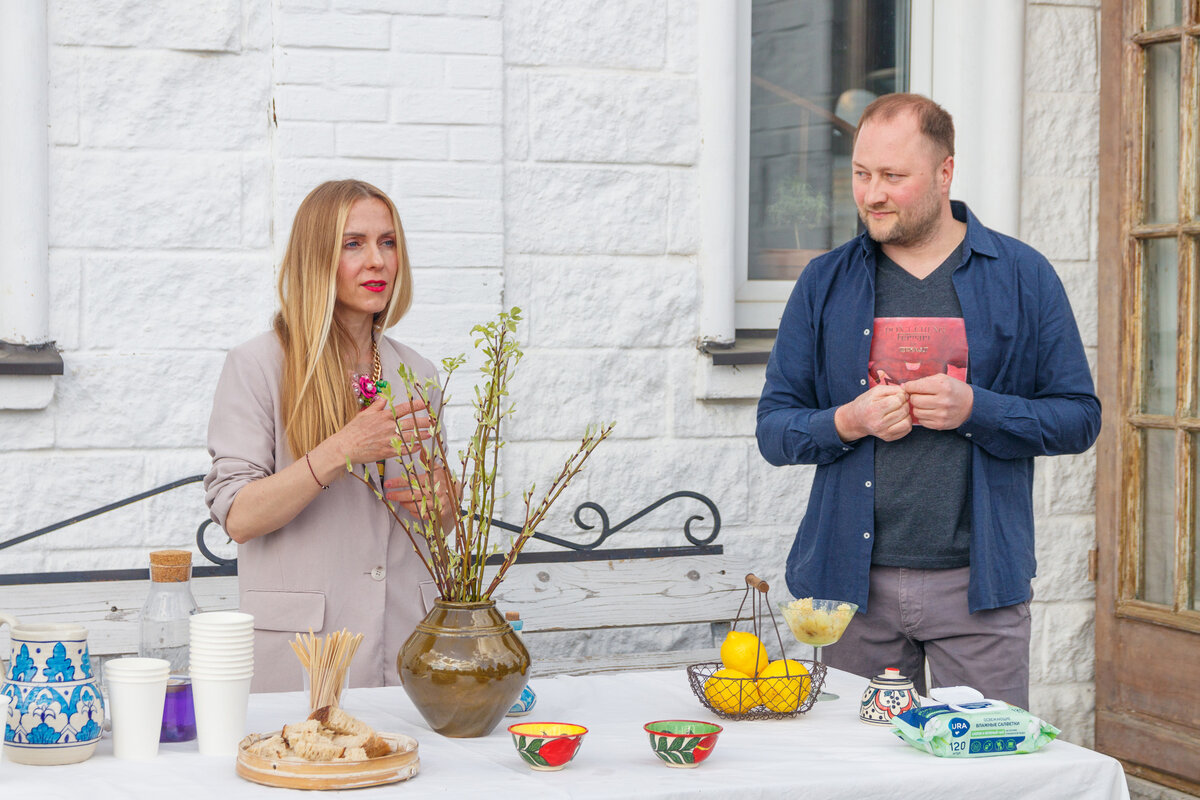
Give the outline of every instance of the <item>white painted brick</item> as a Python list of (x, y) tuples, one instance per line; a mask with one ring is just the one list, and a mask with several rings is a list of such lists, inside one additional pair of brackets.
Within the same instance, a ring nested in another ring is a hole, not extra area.
[(499, 17), (502, 12), (502, 5), (501, 0), (450, 0), (447, 9), (450, 14), (464, 16)]
[(557, 253), (659, 254), (665, 251), (668, 175), (660, 170), (638, 170), (619, 168), (587, 168), (513, 165), (506, 174), (506, 213), (507, 248), (510, 252)]
[(509, 0), (504, 6), (505, 48), (506, 61), (511, 64), (550, 65), (581, 65), (616, 68), (651, 69), (662, 67), (666, 56), (667, 4), (659, 0), (578, 0), (569, 4), (554, 0)]
[[(581, 436), (585, 425), (617, 419), (619, 423), (612, 436), (620, 438), (644, 438), (663, 434), (666, 405), (664, 356), (659, 352), (608, 349), (594, 350), (550, 351), (539, 349), (528, 349), (510, 386), (519, 410), (508, 429), (511, 440), (546, 439), (571, 440)], [(621, 374), (632, 377), (627, 380), (614, 379)]]
[(278, 126), (275, 137), (278, 155), (285, 158), (322, 157), (330, 157), (336, 154), (336, 145), (335, 124), (328, 122), (309, 122), (285, 121)]
[(280, 9), (286, 12), (295, 11), (323, 11), (328, 9), (330, 4), (330, 0), (279, 0), (279, 5)]
[(328, 79), (338, 86), (371, 86), (390, 87), (396, 83), (396, 71), (393, 58), (390, 53), (380, 52), (336, 52), (332, 61), (332, 71)]
[[(504, 265), (504, 240), (502, 235), (465, 235), (458, 233), (411, 232), (406, 228), (406, 235), (411, 263), (415, 266), (438, 267), (498, 267)], [(407, 224), (402, 217), (402, 223)]]
[(1021, 238), (1051, 260), (1089, 260), (1091, 253), (1089, 242), (1094, 221), (1090, 182), (1084, 180), (1028, 177), (1022, 183), (1021, 224)]
[(750, 494), (750, 521), (756, 525), (765, 524), (775, 524), (784, 528), (787, 533), (776, 542), (776, 558), (782, 561), (791, 545), (806, 510), (815, 469), (814, 465), (802, 465), (775, 467), (765, 462), (755, 445), (748, 454), (748, 478), (750, 485), (758, 489)]
[(241, 46), (242, 51), (268, 51), (272, 48), (274, 20), (273, 15), (273, 4), (261, 2), (242, 3), (242, 23)]
[(423, 125), (398, 125), (387, 123), (342, 123), (337, 126), (337, 156), (408, 160), (443, 160), (449, 155), (448, 132), (444, 127)]
[(296, 210), (303, 199), (313, 188), (325, 181), (353, 178), (364, 180), (392, 196), (391, 177), (391, 163), (387, 161), (360, 159), (277, 159), (275, 163), (275, 230), (285, 232), (275, 236), (277, 244), (286, 238)]
[(450, 128), (450, 159), (457, 161), (500, 161), (503, 157), (503, 133), (501, 127), (483, 126), (470, 126)]
[(271, 243), (271, 204), (272, 200), (271, 167), (270, 159), (264, 155), (248, 155), (243, 157), (242, 170), (242, 195), (241, 199), (242, 217), (242, 246), (248, 248), (257, 248), (266, 253)]
[(335, 9), (349, 13), (374, 12), (381, 12), (390, 14), (439, 15), (445, 13), (447, 6), (446, 0), (332, 0)]
[(477, 200), (422, 198), (417, 199), (394, 197), (407, 230), (418, 232), (481, 233), (504, 233), (503, 211), (499, 199)]
[[(80, 82), (82, 139), (88, 146), (97, 148), (226, 149), (266, 148), (270, 85), (270, 58), (265, 54), (223, 56), (131, 50), (101, 50), (82, 56)], [(181, 92), (179, 86), (187, 86), (189, 91)]]
[(1024, 114), (1024, 140), (1028, 145), (1024, 148), (1022, 169), (1025, 175), (1048, 177), (1089, 178), (1098, 176), (1098, 143), (1099, 117), (1098, 96), (1093, 94), (1045, 93), (1026, 94)]
[(280, 16), (276, 36), (276, 44), (284, 46), (319, 47), (339, 47), (355, 50), (370, 49), (385, 50), (390, 47), (391, 17), (383, 14), (353, 15), (334, 13), (311, 14), (287, 13)]
[(414, 304), (435, 307), (465, 304), (476, 306), (498, 305), (500, 301), (504, 284), (504, 275), (499, 269), (469, 269), (413, 268)]
[[(81, 308), (82, 261), (77, 251), (65, 251), (52, 248), (48, 256), (48, 271), (50, 298), (49, 309), (49, 336), (56, 344), (60, 351), (77, 349), (80, 345), (79, 331)], [(1, 436), (0, 441), (5, 441)]]
[(698, 175), (696, 171), (691, 169), (676, 169), (669, 172), (669, 195), (668, 242), (667, 248), (670, 253), (694, 255), (698, 254), (700, 243), (699, 225), (700, 221), (700, 195)]
[[(512, 303), (539, 311), (528, 318), (526, 337), (530, 345), (540, 348), (606, 348), (691, 347), (693, 321), (699, 302), (698, 278), (694, 266), (685, 260), (657, 257), (571, 256), (511, 256), (506, 262), (506, 278), (529, 287), (527, 296), (512, 296)], [(643, 304), (630, 302), (630, 298), (653, 298), (655, 313), (648, 314)]]
[(400, 52), (460, 53), (499, 56), (502, 52), (502, 26), (499, 20), (452, 17), (432, 17), (411, 16), (395, 18), (393, 48)]
[(498, 199), (502, 191), (502, 168), (498, 165), (428, 164), (403, 164), (396, 167), (394, 182), (400, 196), (411, 197), (437, 197), (487, 199)]
[(60, 44), (119, 47), (147, 47), (197, 51), (218, 51), (235, 52), (241, 48), (240, 35), (243, 23), (240, 0), (214, 0), (202, 3), (179, 3), (172, 0), (98, 0), (82, 3), (77, 0), (53, 0), (48, 5), (47, 21), (51, 41)]
[[(414, 304), (399, 324), (392, 329), (395, 337), (409, 344), (436, 363), (449, 354), (469, 353), (473, 350), (469, 333), (469, 325), (463, 325), (465, 319), (472, 323), (492, 319), (499, 309), (495, 304), (434, 306)], [(458, 390), (465, 398), (470, 392), (468, 384), (472, 377), (457, 382)], [(472, 370), (465, 368), (462, 377), (470, 374)]]
[(453, 88), (478, 89), (502, 89), (504, 71), (502, 59), (498, 56), (447, 56), (445, 64), (447, 85)]
[[(84, 283), (87, 294), (82, 326), (89, 349), (155, 351), (167, 346), (184, 350), (205, 349), (228, 349), (247, 339), (252, 333), (268, 329), (275, 304), (273, 265), (266, 254), (252, 256), (224, 254), (215, 257), (166, 253), (146, 254), (97, 254), (84, 257)], [(164, 342), (164, 331), (171, 331), (170, 339)]]
[(67, 365), (68, 374), (60, 385), (59, 401), (63, 408), (90, 409), (89, 413), (60, 414), (56, 421), (58, 446), (66, 448), (142, 448), (198, 446), (204, 443), (213, 390), (224, 359), (223, 354), (209, 351), (184, 351), (166, 352), (158, 350), (129, 354), (77, 353)]
[(696, 73), (697, 67), (699, 34), (698, 29), (698, 15), (699, 5), (704, 0), (669, 0), (667, 13), (666, 68), (672, 71), (682, 73)]
[(388, 92), (381, 88), (364, 88), (352, 89), (304, 86), (278, 86), (275, 91), (276, 103), (276, 115), (278, 120), (324, 121), (334, 120), (355, 121), (386, 121), (388, 113)]
[(1095, 477), (1096, 457), (1094, 447), (1083, 454), (1061, 455), (1047, 460), (1047, 484), (1049, 512), (1053, 514), (1089, 514), (1095, 512)]
[(1095, 706), (1094, 687), (1091, 682), (1072, 684), (1046, 685), (1030, 684), (1030, 711), (1059, 728), (1063, 732), (1058, 736), (1061, 740), (1089, 748), (1094, 740), (1094, 716)]
[(1032, 614), (1030, 673), (1031, 683), (1050, 684), (1093, 681), (1094, 677), (1095, 649), (1094, 622), (1095, 606), (1090, 601), (1045, 603), (1036, 602), (1031, 606)]
[[(142, 453), (131, 451), (102, 453), (74, 452), (69, 453), (45, 451), (35, 452), (9, 451), (0, 454), (0, 479), (9, 496), (22, 499), (17, 503), (6, 504), (5, 527), (15, 535), (27, 533), (104, 505), (143, 489), (140, 480), (144, 458)], [(88, 541), (78, 536), (80, 524), (4, 550), (6, 564), (10, 554), (67, 546), (79, 547)], [(93, 418), (106, 419), (110, 414), (125, 416), (129, 408), (122, 402), (107, 409), (90, 404)], [(136, 487), (124, 494), (119, 493), (126, 487)], [(2, 412), (6, 415), (31, 412)], [(60, 442), (59, 447), (70, 446)]]
[(1027, 92), (1072, 92), (1095, 93), (1098, 88), (1097, 13), (1088, 7), (1029, 6), (1026, 19), (1025, 76)]
[(388, 85), (428, 89), (445, 85), (446, 57), (438, 54), (421, 54), (399, 53), (393, 51), (389, 53), (391, 64)]
[(720, 400), (705, 400), (696, 398), (692, 386), (695, 363), (694, 349), (684, 348), (672, 360), (670, 382), (673, 408), (671, 434), (677, 438), (750, 437), (754, 435), (756, 420), (756, 399)]
[(586, 161), (631, 163), (690, 164), (696, 161), (699, 139), (697, 98), (695, 78), (634, 77), (624, 74), (570, 74), (530, 75), (531, 152), (536, 159), (544, 161)]
[(49, 127), (49, 140), (52, 145), (74, 145), (79, 143), (79, 62), (78, 51), (73, 48), (57, 47), (50, 47), (48, 55), (49, 75), (48, 109)]
[(276, 73), (275, 82), (280, 85), (321, 85), (329, 81), (334, 69), (335, 53), (331, 51), (296, 47), (276, 47), (274, 55), (274, 61)]
[(53, 246), (108, 247), (225, 247), (240, 240), (241, 159), (237, 154), (219, 155), (59, 151), (52, 153), (50, 191), (50, 237)]
[(503, 99), (501, 92), (491, 90), (401, 89), (394, 93), (392, 121), (404, 123), (430, 123), (494, 125), (501, 123)]
[(1094, 515), (1063, 515), (1040, 518), (1036, 521), (1036, 539), (1037, 575), (1033, 581), (1034, 598), (1039, 601), (1086, 601), (1095, 597), (1095, 584), (1088, 580), (1088, 553), (1095, 545), (1095, 530)]
[(1098, 300), (1098, 288), (1097, 265), (1093, 262), (1060, 262), (1055, 265), (1056, 271), (1064, 285), (1085, 347), (1096, 347), (1098, 342), (1098, 322), (1097, 318)]
[(505, 74), (504, 113), (505, 153), (508, 158), (514, 160), (524, 160), (529, 158), (530, 140), (529, 97), (529, 75), (526, 71), (507, 68)]
[[(0, 441), (4, 442), (5, 450), (21, 450), (48, 449), (54, 446), (55, 422), (56, 407), (33, 410), (0, 410)], [(8, 555), (9, 551), (5, 551), (5, 572), (16, 571), (8, 567)], [(6, 512), (10, 504), (5, 504)]]

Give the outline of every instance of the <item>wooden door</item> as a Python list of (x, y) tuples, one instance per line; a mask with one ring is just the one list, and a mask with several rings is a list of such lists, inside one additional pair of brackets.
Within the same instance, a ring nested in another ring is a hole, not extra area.
[(1197, 243), (1200, 239), (1197, 63), (1200, 58), (1200, 0), (1106, 0), (1102, 3), (1100, 173), (1100, 336), (1097, 368), (1105, 421), (1098, 449), (1097, 500), (1098, 575), (1096, 617), (1096, 748), (1121, 759), (1131, 774), (1200, 794), (1200, 550), (1197, 546), (1197, 496), (1200, 468), (1197, 337)]

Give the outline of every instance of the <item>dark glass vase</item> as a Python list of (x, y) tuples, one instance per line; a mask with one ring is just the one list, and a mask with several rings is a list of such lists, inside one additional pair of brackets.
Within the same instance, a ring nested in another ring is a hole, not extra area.
[(492, 731), (520, 695), (528, 677), (530, 657), (521, 640), (496, 609), (494, 601), (463, 603), (435, 600), (435, 606), (417, 626), (398, 654), (397, 666), (404, 689), (419, 712), (434, 731), (445, 736), (459, 738), (486, 736)]

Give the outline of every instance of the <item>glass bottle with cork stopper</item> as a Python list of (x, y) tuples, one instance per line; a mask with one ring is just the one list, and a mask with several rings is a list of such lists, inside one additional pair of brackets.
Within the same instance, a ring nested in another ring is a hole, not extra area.
[(161, 550), (150, 553), (150, 590), (141, 612), (138, 654), (143, 657), (160, 658), (169, 661), (171, 675), (168, 683), (160, 741), (176, 742), (193, 740), (196, 735), (189, 674), (190, 617), (199, 611), (190, 587), (191, 569), (191, 552), (182, 550)]
[[(536, 693), (527, 683), (520, 696), (507, 713), (506, 716), (521, 716), (529, 713), (536, 704)], [(520, 637), (523, 629), (523, 622), (518, 611), (506, 611), (505, 618)]]

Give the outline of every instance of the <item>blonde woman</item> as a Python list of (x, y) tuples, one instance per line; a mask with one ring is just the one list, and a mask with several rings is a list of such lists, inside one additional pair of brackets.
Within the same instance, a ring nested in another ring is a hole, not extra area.
[[(359, 180), (325, 182), (305, 197), (296, 214), (278, 281), (280, 307), (272, 329), (229, 352), (215, 395), (207, 440), (213, 463), (204, 483), (211, 516), (238, 545), (240, 608), (256, 617), (254, 691), (299, 690), (302, 682), (301, 667), (288, 642), (299, 632), (348, 630), (365, 634), (349, 673), (352, 686), (374, 686), (399, 683), (394, 661), (402, 644), (432, 604), (436, 589), (408, 538), (367, 486), (347, 474), (346, 461), (376, 476), (377, 461), (395, 456), (391, 441), (400, 432), (411, 441), (430, 436), (424, 410), (397, 403), (395, 416), (382, 397), (374, 396), (374, 381), (394, 379), (402, 362), (422, 378), (437, 376), (434, 365), (411, 349), (381, 334), (406, 314), (412, 299), (412, 279), (401, 222), (393, 202), (380, 190)], [(386, 462), (385, 488), (389, 497), (416, 514), (416, 501), (394, 458)]]

